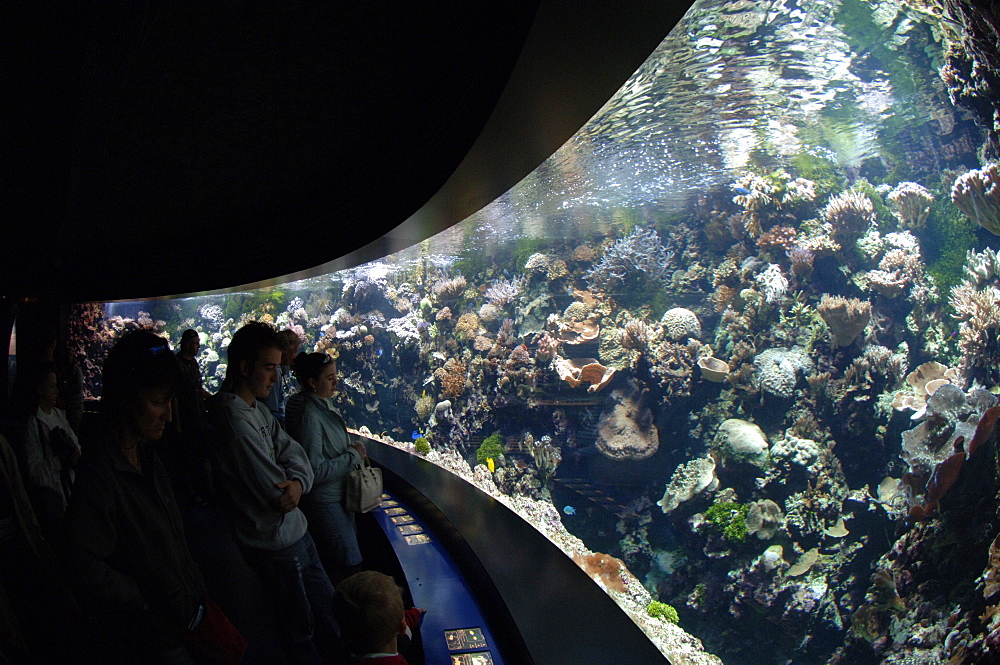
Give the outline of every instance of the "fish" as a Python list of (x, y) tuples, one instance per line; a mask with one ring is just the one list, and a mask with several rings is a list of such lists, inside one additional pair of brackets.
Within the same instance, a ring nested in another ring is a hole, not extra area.
[(424, 435), (418, 430), (414, 430), (411, 434), (411, 440), (415, 440), (419, 438)]
[(382, 357), (383, 355), (383, 350), (381, 347), (376, 350), (376, 354), (378, 357)]
[(567, 505), (563, 507), (563, 512), (567, 515), (571, 516), (576, 514), (576, 510), (573, 506), (569, 505)]
[(745, 196), (751, 195), (751, 191), (749, 189), (742, 187), (738, 187), (734, 186), (733, 189), (739, 194)]

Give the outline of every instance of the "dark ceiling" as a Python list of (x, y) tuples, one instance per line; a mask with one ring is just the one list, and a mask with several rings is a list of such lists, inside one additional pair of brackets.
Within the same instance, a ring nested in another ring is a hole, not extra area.
[(691, 2), (578, 0), (487, 3), (140, 2), (98, 0), (88, 3), (9, 2), (0, 7), (4, 107), (1, 205), (0, 278), (4, 296), (76, 301), (146, 298), (261, 285), (355, 265), (410, 245), (467, 217), (528, 174), (591, 117), (667, 34)]

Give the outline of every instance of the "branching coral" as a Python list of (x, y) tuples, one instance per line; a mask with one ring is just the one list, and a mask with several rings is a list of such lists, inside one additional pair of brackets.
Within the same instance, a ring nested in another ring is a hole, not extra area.
[(432, 291), (440, 301), (450, 300), (459, 296), (465, 288), (467, 284), (466, 278), (460, 274), (452, 278), (442, 278), (435, 282), (432, 287)]
[(963, 322), (959, 334), (959, 345), (964, 355), (964, 364), (968, 367), (976, 366), (993, 369), (1000, 354), (997, 350), (1000, 336), (1000, 289), (994, 283), (998, 256), (989, 249), (982, 253), (969, 252), (966, 269), (966, 278), (957, 286), (952, 288), (949, 301), (955, 312), (954, 317)]
[(585, 275), (585, 279), (594, 287), (602, 290), (607, 293), (612, 293), (622, 288), (630, 277), (640, 277), (652, 282), (665, 285), (668, 281), (674, 252), (665, 247), (656, 231), (637, 228), (632, 235), (617, 241), (607, 249), (598, 264)]
[(756, 276), (755, 280), (759, 286), (761, 291), (764, 295), (765, 301), (769, 303), (780, 301), (784, 296), (788, 289), (789, 283), (783, 274), (778, 264), (769, 264), (767, 268)]
[(900, 295), (906, 287), (923, 276), (924, 266), (919, 254), (900, 249), (892, 249), (887, 252), (880, 261), (878, 269), (869, 271), (865, 275), (869, 287), (890, 298)]
[(992, 163), (979, 170), (972, 170), (958, 177), (953, 186), (951, 195), (953, 203), (971, 219), (995, 235), (1000, 235), (1000, 163)]
[(856, 240), (862, 236), (875, 221), (876, 217), (872, 201), (864, 194), (854, 190), (850, 190), (832, 198), (823, 211), (824, 218), (832, 225), (835, 238), (843, 247), (850, 247)]
[(457, 398), (464, 392), (466, 385), (466, 366), (463, 362), (453, 359), (449, 359), (444, 366), (435, 371), (435, 376), (439, 379), (442, 391), (443, 398)]
[(485, 291), (484, 296), (489, 303), (500, 309), (504, 307), (521, 294), (524, 288), (524, 281), (521, 279), (511, 279), (513, 280), (500, 279), (495, 282)]
[(766, 206), (772, 203), (775, 191), (773, 186), (763, 178), (754, 174), (746, 174), (733, 185), (740, 193), (732, 200), (744, 209), (741, 220), (746, 233), (751, 236), (758, 236), (761, 232), (761, 223), (759, 212)]

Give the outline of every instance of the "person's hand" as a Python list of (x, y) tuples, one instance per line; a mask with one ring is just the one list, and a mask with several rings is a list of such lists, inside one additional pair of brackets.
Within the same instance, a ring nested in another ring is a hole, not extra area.
[(278, 504), (281, 511), (286, 513), (291, 511), (296, 508), (303, 492), (303, 487), (301, 482), (297, 479), (283, 481), (274, 486), (284, 491), (278, 501)]
[(351, 447), (355, 449), (363, 460), (367, 456), (366, 449), (362, 442), (352, 443)]

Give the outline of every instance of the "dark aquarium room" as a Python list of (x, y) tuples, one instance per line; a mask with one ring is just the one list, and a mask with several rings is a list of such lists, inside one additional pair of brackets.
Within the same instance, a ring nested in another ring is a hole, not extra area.
[[(179, 353), (186, 338), (208, 401), (218, 398), (244, 366), (228, 353), (249, 321), (266, 324), (336, 371), (328, 404), (383, 477), (383, 502), (354, 516), (367, 565), (396, 577), (406, 603), (427, 609), (413, 663), (670, 663), (674, 665), (965, 665), (1000, 662), (1000, 6), (986, 0), (698, 0), (669, 8), (641, 2), (614, 19), (585, 2), (587, 29), (558, 30), (568, 8), (544, 1), (491, 12), (497, 34), (475, 49), (488, 26), (455, 20), (342, 80), (347, 92), (306, 79), (344, 74), (336, 67), (311, 65), (295, 79), (296, 63), (348, 57), (311, 28), (273, 11), (273, 41), (224, 35), (215, 54), (173, 14), (170, 34), (133, 9), (116, 24), (102, 9), (90, 34), (121, 30), (85, 52), (67, 169), (57, 201), (41, 204), (66, 219), (56, 239), (32, 236), (53, 252), (13, 256), (4, 296), (4, 325), (11, 344), (7, 386), (15, 386), (35, 337), (54, 325), (62, 364), (78, 368), (84, 399), (80, 441), (98, 425), (108, 353), (131, 330), (153, 331)], [(281, 639), (254, 626), (222, 568), (200, 541), (227, 531), (219, 497), (188, 507), (177, 491), (189, 543), (210, 592), (248, 641), (242, 662), (266, 662)], [(467, 36), (441, 60), (478, 56), (422, 84), (401, 60), (425, 47), (442, 49), (458, 30)], [(322, 394), (284, 358), (274, 387), (292, 407), (295, 392)], [(231, 47), (264, 44), (278, 64), (237, 64)], [(279, 97), (287, 75), (293, 100), (261, 102), (258, 76)], [(188, 85), (205, 98), (171, 111), (169, 99)], [(188, 46), (188, 57), (159, 75), (154, 62)], [(116, 235), (87, 245), (105, 217)], [(96, 80), (87, 69), (115, 61), (114, 75)], [(171, 128), (186, 123), (185, 146), (172, 147)], [(397, 22), (383, 26), (388, 41), (407, 31)], [(443, 606), (472, 613), (452, 620)]]

